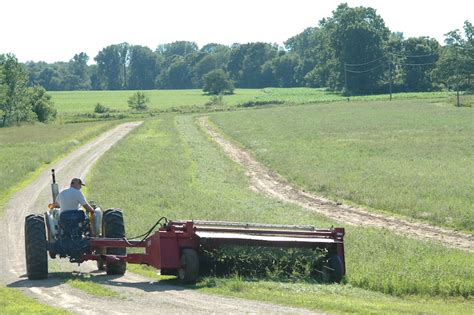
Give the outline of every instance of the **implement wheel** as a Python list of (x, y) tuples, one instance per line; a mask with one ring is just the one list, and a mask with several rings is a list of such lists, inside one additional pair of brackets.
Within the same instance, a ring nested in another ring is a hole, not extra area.
[[(103, 223), (103, 233), (104, 237), (109, 238), (125, 238), (125, 230), (123, 216), (122, 211), (117, 209), (109, 209), (104, 212)], [(126, 270), (126, 261), (118, 261), (116, 262), (105, 262), (105, 269), (108, 275), (123, 275)], [(126, 255), (126, 248), (107, 248), (106, 254), (117, 255)], [(99, 269), (102, 266), (98, 265)]]
[(32, 280), (45, 279), (48, 275), (47, 245), (45, 224), (43, 216), (37, 215), (30, 215), (25, 218), (25, 251), (27, 275), (28, 279)]
[(342, 282), (343, 274), (343, 270), (342, 261), (340, 257), (338, 255), (334, 254), (330, 254), (329, 258), (327, 262), (324, 267), (325, 278), (325, 282), (338, 283)]
[(183, 249), (181, 257), (181, 266), (178, 272), (178, 276), (180, 280), (184, 283), (189, 284), (193, 284), (197, 282), (199, 271), (199, 261), (198, 256), (196, 250), (192, 249)]

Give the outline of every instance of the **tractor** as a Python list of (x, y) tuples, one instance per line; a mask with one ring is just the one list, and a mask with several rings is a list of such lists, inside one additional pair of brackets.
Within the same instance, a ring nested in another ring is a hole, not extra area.
[[(343, 237), (345, 233), (343, 228), (317, 229), (312, 226), (276, 225), (234, 222), (185, 220), (172, 221), (162, 217), (144, 234), (137, 237), (142, 239), (127, 239), (122, 211), (118, 209), (109, 209), (103, 212), (100, 208), (92, 203), (95, 212), (88, 216), (82, 211), (61, 211), (53, 206), (54, 202), (43, 215), (29, 214), (25, 219), (25, 244), (27, 277), (32, 280), (48, 278), (48, 253), (50, 258), (68, 258), (73, 263), (80, 263), (90, 260), (95, 260), (99, 270), (105, 270), (108, 275), (124, 275), (127, 263), (142, 264), (152, 266), (160, 270), (161, 274), (173, 274), (185, 283), (195, 283), (199, 275), (200, 254), (205, 250), (212, 250), (224, 246), (244, 246), (323, 249), (327, 252), (327, 264), (328, 276), (331, 282), (340, 282), (345, 274), (345, 263)], [(58, 195), (58, 190), (54, 170), (52, 170), (53, 184), (52, 182), (53, 203)], [(144, 248), (144, 253), (127, 253), (127, 248)]]

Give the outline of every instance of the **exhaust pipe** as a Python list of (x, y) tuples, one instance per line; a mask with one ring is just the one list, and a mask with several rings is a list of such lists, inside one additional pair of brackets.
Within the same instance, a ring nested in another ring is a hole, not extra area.
[(52, 182), (51, 187), (52, 193), (53, 203), (55, 203), (58, 195), (59, 193), (59, 188), (57, 182), (56, 184), (55, 171), (56, 170), (52, 169)]

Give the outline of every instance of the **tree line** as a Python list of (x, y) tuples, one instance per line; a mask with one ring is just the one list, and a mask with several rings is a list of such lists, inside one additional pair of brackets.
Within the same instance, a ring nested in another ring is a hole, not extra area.
[(96, 64), (88, 65), (89, 57), (84, 53), (77, 54), (68, 62), (58, 62), (50, 64), (42, 62), (26, 62), (30, 86), (40, 85), (49, 90), (112, 90), (135, 89), (176, 89), (203, 88), (205, 75), (212, 71), (224, 71), (223, 75), (231, 80), (234, 86), (240, 88), (289, 87), (303, 86), (312, 87), (328, 87), (332, 90), (353, 94), (367, 94), (387, 92), (389, 83), (395, 91), (430, 91), (457, 86), (463, 89), (471, 87), (474, 70), (474, 27), (467, 20), (462, 31), (457, 30), (447, 33), (445, 45), (441, 46), (436, 40), (428, 37), (404, 38), (403, 33), (391, 32), (374, 9), (367, 7), (350, 7), (346, 4), (340, 4), (330, 17), (322, 19), (317, 27), (311, 27), (285, 41), (283, 48), (274, 44), (259, 42), (227, 46), (212, 43), (199, 48), (194, 42), (182, 41), (159, 45), (154, 51), (147, 47), (125, 43), (111, 45), (104, 48), (93, 58)]
[(285, 41), (284, 46), (261, 42), (227, 45), (211, 43), (199, 48), (195, 42), (181, 41), (160, 45), (154, 50), (144, 46), (123, 43), (106, 46), (94, 58), (95, 64), (89, 64), (89, 56), (83, 52), (76, 54), (70, 61), (53, 63), (35, 62), (18, 63), (14, 55), (0, 55), (0, 119), (4, 126), (10, 121), (36, 120), (46, 121), (55, 115), (51, 100), (44, 90), (118, 90), (177, 89), (202, 88), (211, 94), (232, 93), (234, 88), (293, 87), (325, 87), (346, 95), (367, 94), (407, 91), (433, 91), (447, 88), (461, 90), (473, 89), (474, 59), (474, 28), (470, 21), (465, 21), (463, 29), (447, 32), (444, 47), (434, 39), (428, 37), (404, 38), (402, 33), (390, 31), (374, 8), (366, 7), (350, 7), (346, 4), (340, 4), (330, 17), (322, 19), (317, 26), (309, 28)]

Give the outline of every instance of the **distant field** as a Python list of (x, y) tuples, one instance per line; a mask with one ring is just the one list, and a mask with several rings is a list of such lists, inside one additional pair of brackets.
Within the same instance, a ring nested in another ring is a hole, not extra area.
[[(127, 102), (128, 98), (137, 91), (62, 91), (58, 92), (52, 91), (48, 94), (51, 94), (56, 107), (60, 113), (72, 113), (93, 112), (95, 106), (98, 102), (112, 109), (124, 111), (129, 109)], [(155, 110), (163, 110), (181, 107), (185, 107), (202, 106), (210, 100), (210, 96), (203, 94), (202, 90), (150, 90), (148, 91), (142, 91), (150, 98), (149, 108)], [(233, 95), (224, 96), (225, 101), (229, 105), (234, 106), (238, 104), (255, 98), (264, 94), (262, 90), (242, 89), (237, 89)]]
[[(148, 121), (123, 141), (109, 151), (94, 167), (88, 179), (89, 197), (95, 200), (104, 208), (117, 207), (123, 208), (128, 236), (144, 233), (161, 215), (172, 219), (193, 219), (226, 220), (290, 224), (310, 224), (327, 228), (335, 223), (315, 213), (264, 196), (249, 190), (249, 182), (241, 167), (229, 160), (220, 150), (195, 124), (192, 116), (179, 116), (163, 115), (156, 119)], [(347, 235), (345, 244), (348, 273), (346, 286), (331, 286), (308, 283), (269, 281), (247, 281), (243, 279), (205, 278), (196, 287), (212, 293), (240, 296), (329, 311), (369, 313), (392, 312), (419, 312), (423, 310), (442, 310), (445, 304), (447, 309), (460, 313), (472, 307), (472, 300), (461, 298), (471, 296), (474, 292), (474, 271), (471, 267), (472, 254), (443, 247), (439, 245), (398, 236), (388, 231), (346, 226)], [(403, 297), (414, 295), (409, 298), (392, 298), (391, 295)], [(347, 296), (346, 302), (341, 302), (340, 296)], [(267, 112), (263, 110), (246, 112)]]
[(471, 208), (474, 203), (474, 174), (474, 111), (470, 108), (458, 108), (421, 100), (410, 101), (333, 103), (313, 106), (283, 107), (257, 111), (242, 111), (212, 115), (211, 119), (228, 135), (254, 153), (257, 158), (288, 179), (310, 191), (337, 200), (346, 201), (427, 221), (431, 223), (474, 232), (474, 215)]
[[(352, 101), (365, 100), (363, 101), (374, 100), (389, 100), (389, 95), (387, 94), (360, 96), (356, 96), (346, 97), (342, 96), (338, 93), (330, 92), (324, 89), (306, 88), (266, 88), (262, 90), (265, 93), (256, 97), (255, 101), (263, 103), (282, 102), (290, 104), (302, 104), (328, 102), (334, 102), (348, 99)], [(450, 92), (421, 92), (419, 93), (401, 93), (393, 94), (393, 99), (428, 99), (449, 99), (454, 94)]]
[(61, 125), (44, 125), (40, 124), (17, 127), (0, 128), (0, 216), (3, 211), (3, 206), (9, 196), (18, 185), (41, 167), (51, 162), (59, 156), (82, 144), (86, 141), (111, 127), (113, 123), (99, 122), (101, 123), (85, 123)]
[[(263, 89), (236, 89), (234, 94), (224, 96), (224, 102), (231, 107), (236, 106), (240, 104), (259, 105), (271, 103), (281, 103), (298, 104), (328, 102), (345, 100), (348, 98), (343, 97), (336, 93), (328, 92), (324, 89), (302, 88), (267, 88)], [(115, 110), (124, 111), (129, 109), (127, 102), (128, 98), (136, 91), (64, 91), (58, 92), (52, 91), (47, 93), (52, 95), (55, 105), (59, 113), (65, 114), (92, 113), (96, 104), (100, 102), (103, 105)], [(202, 90), (154, 90), (144, 91), (150, 98), (149, 108), (152, 110), (167, 110), (194, 107), (202, 107), (210, 100), (210, 96), (203, 94)], [(436, 92), (434, 93), (404, 93), (394, 94), (394, 99), (417, 98), (428, 98), (443, 99), (447, 101), (452, 101), (452, 93), (444, 92)], [(352, 100), (387, 100), (389, 95), (375, 95), (369, 96), (353, 97)]]

